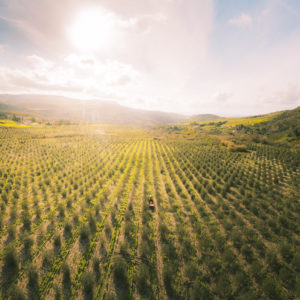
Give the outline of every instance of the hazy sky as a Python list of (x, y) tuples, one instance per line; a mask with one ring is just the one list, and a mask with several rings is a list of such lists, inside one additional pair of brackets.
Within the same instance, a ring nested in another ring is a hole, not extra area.
[(214, 113), (222, 115), (242, 115), (257, 114), (300, 106), (300, 0), (146, 0), (104, 0), (100, 1), (74, 0), (0, 0), (0, 93), (31, 93), (64, 95), (78, 98), (110, 100), (132, 107), (177, 112), (190, 114), (201, 113)]

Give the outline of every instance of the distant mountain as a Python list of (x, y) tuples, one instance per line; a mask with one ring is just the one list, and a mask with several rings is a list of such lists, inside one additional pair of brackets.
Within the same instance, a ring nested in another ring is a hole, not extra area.
[(4, 103), (0, 103), (0, 111), (11, 111), (18, 112), (22, 111), (22, 109), (18, 107), (14, 106)]
[(0, 97), (0, 104), (3, 108), (3, 110), (7, 110), (7, 108), (17, 109), (27, 113), (33, 113), (48, 120), (67, 120), (92, 124), (109, 124), (132, 125), (148, 125), (165, 124), (185, 122), (188, 118), (187, 116), (173, 113), (135, 109), (120, 105), (114, 102), (95, 100), (81, 100), (68, 98), (59, 96), (43, 95), (10, 95), (2, 94)]
[(222, 117), (212, 114), (198, 114), (200, 115), (195, 115), (191, 117), (190, 117), (188, 121), (191, 122), (200, 122), (213, 121), (221, 119), (223, 119)]

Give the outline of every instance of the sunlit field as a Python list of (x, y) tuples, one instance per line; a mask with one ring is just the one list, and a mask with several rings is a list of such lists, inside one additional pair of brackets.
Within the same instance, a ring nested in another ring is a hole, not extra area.
[[(25, 128), (12, 127), (0, 128), (0, 237), (1, 299), (94, 299), (295, 299), (300, 296), (300, 263), (299, 150), (278, 145), (247, 144), (247, 152), (231, 152), (218, 138), (208, 137), (191, 140), (182, 137), (168, 139), (156, 132), (129, 127), (111, 126), (70, 126), (45, 126)], [(154, 209), (148, 205), (151, 200), (154, 204)]]
[(29, 127), (31, 126), (27, 126), (23, 124), (20, 124), (14, 121), (10, 120), (0, 120), (0, 126), (3, 127)]

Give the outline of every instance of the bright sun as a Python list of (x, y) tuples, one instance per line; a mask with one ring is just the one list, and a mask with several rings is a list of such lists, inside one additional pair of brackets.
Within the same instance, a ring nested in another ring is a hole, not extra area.
[(114, 15), (97, 8), (98, 9), (92, 9), (81, 12), (75, 19), (74, 23), (70, 26), (68, 31), (68, 35), (73, 45), (77, 48), (81, 50), (104, 50), (109, 48), (113, 39), (115, 32), (115, 24)]

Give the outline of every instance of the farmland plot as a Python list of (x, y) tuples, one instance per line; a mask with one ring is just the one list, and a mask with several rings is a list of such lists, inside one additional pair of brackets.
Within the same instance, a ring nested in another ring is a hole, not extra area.
[[(107, 129), (106, 134), (98, 134), (96, 129), (67, 126), (60, 128), (0, 128), (0, 241), (1, 299), (30, 299), (295, 299), (300, 296), (300, 259), (299, 150), (277, 146), (250, 144), (246, 153), (231, 152), (217, 140), (210, 138), (194, 140), (172, 139), (154, 139), (146, 132)], [(154, 209), (149, 208), (149, 198), (154, 202)]]

